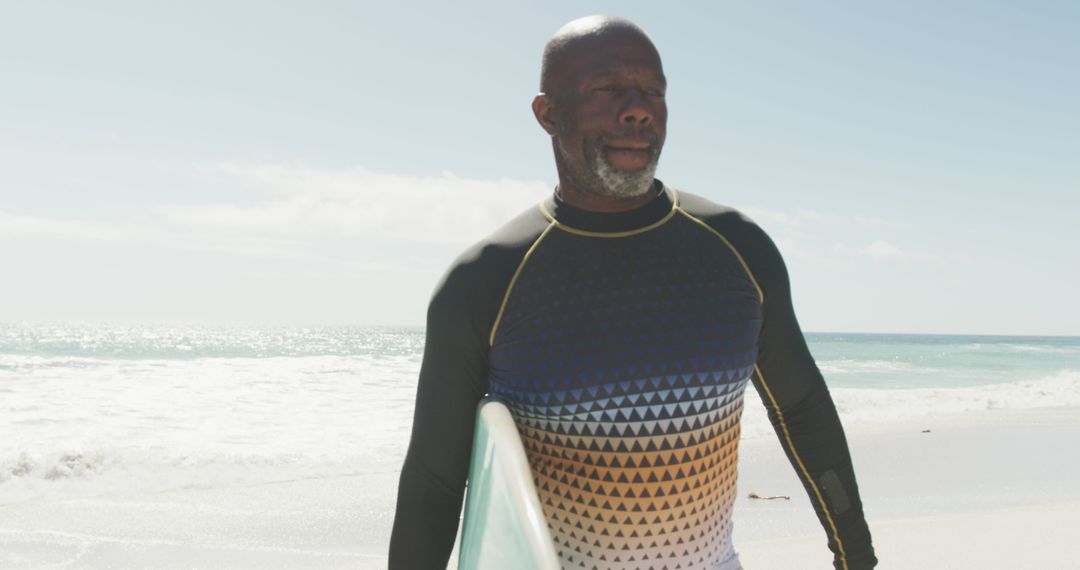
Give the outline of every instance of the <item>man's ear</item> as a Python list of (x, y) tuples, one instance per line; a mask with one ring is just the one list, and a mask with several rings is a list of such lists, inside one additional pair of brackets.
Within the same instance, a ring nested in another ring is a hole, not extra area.
[(556, 127), (554, 117), (554, 106), (549, 96), (544, 93), (540, 93), (533, 99), (532, 108), (535, 118), (540, 125), (549, 135), (554, 136), (556, 133)]

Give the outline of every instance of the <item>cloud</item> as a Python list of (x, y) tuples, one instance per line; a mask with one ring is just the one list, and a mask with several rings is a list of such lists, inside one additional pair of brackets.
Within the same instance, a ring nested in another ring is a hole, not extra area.
[(213, 252), (242, 256), (299, 259), (347, 267), (361, 256), (371, 257), (363, 267), (401, 267), (407, 256), (436, 243), (458, 249), (489, 234), (523, 210), (533, 207), (551, 191), (547, 183), (504, 178), (470, 179), (447, 173), (435, 176), (416, 176), (375, 172), (360, 167), (333, 169), (312, 167), (302, 164), (227, 164), (189, 165), (183, 171), (196, 174), (199, 194), (231, 195), (230, 201), (189, 205), (168, 204), (152, 207), (124, 220), (82, 220), (15, 214), (0, 210), (0, 239), (7, 237), (93, 241), (98, 243), (151, 245), (174, 250)]
[[(850, 255), (867, 256), (875, 258), (913, 258), (926, 259), (930, 257), (916, 252), (911, 252), (880, 237), (882, 233), (887, 235), (907, 226), (907, 224), (869, 215), (824, 214), (810, 210), (788, 212), (751, 207), (744, 210), (754, 219), (760, 222), (772, 236), (787, 257), (815, 263), (830, 263), (840, 260), (837, 256)], [(853, 242), (869, 242), (869, 246), (853, 247), (846, 244)]]
[(849, 246), (845, 243), (837, 243), (832, 246), (831, 251), (836, 257), (846, 256), (851, 257), (859, 256), (925, 264), (942, 265), (970, 265), (976, 262), (969, 256), (959, 253), (944, 253), (938, 252), (932, 253), (921, 251), (904, 249), (886, 241), (878, 240), (864, 246), (858, 247)]
[(909, 224), (885, 219), (877, 217), (871, 216), (856, 215), (852, 219), (858, 226), (870, 229), (893, 228), (904, 228), (909, 227)]
[(137, 227), (130, 225), (124, 225), (82, 220), (62, 219), (12, 214), (0, 211), (0, 235), (8, 235), (105, 241), (119, 241), (131, 239), (140, 233)]
[(897, 247), (887, 242), (881, 241), (876, 241), (873, 243), (864, 247), (856, 249), (857, 252), (874, 257), (890, 257), (897, 256), (902, 254), (901, 250)]
[(834, 254), (854, 254), (878, 258), (886, 258), (907, 256), (899, 247), (884, 241), (878, 240), (868, 245), (859, 247), (853, 247), (843, 243), (834, 244), (831, 249)]
[(163, 206), (159, 211), (166, 222), (176, 226), (197, 227), (250, 235), (352, 237), (372, 237), (390, 240), (429, 243), (471, 243), (483, 237), (520, 212), (534, 205), (551, 191), (547, 184), (537, 181), (521, 181), (507, 178), (489, 179), (465, 179), (449, 173), (426, 177), (372, 172), (363, 168), (334, 169), (316, 168), (301, 164), (247, 164), (225, 163), (218, 166), (218, 171), (229, 178), (267, 191), (267, 199), (245, 204), (226, 203), (195, 206)]
[(786, 212), (750, 206), (741, 210), (756, 221), (761, 223), (774, 224), (779, 226), (792, 227), (801, 226), (808, 222), (816, 222), (820, 221), (825, 217), (821, 214), (812, 210), (800, 210), (796, 212)]

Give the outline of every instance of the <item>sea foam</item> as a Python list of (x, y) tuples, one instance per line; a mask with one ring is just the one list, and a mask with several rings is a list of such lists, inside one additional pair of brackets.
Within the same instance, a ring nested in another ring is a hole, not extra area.
[[(1013, 382), (957, 387), (891, 389), (871, 388), (831, 388), (830, 392), (846, 430), (850, 432), (918, 418), (935, 417), (990, 410), (1024, 410), (1061, 407), (1080, 407), (1080, 370), (1063, 370), (1047, 376)], [(754, 413), (765, 406), (753, 389), (747, 389), (747, 411), (743, 416), (743, 437), (753, 437), (773, 433), (772, 428), (764, 414)]]

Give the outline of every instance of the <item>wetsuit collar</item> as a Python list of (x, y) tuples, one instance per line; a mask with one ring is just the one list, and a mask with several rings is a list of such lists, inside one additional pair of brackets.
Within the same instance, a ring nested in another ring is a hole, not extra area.
[(561, 225), (574, 229), (588, 232), (607, 233), (625, 232), (645, 228), (659, 222), (670, 215), (676, 205), (675, 191), (656, 179), (653, 184), (660, 186), (660, 191), (654, 199), (644, 205), (632, 210), (612, 213), (589, 211), (571, 205), (561, 199), (556, 191), (542, 205), (546, 214), (558, 221)]

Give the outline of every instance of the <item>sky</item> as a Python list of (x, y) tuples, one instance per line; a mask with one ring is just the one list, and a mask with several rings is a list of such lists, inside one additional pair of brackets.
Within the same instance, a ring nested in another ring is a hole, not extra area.
[(557, 180), (549, 140), (531, 115), (543, 44), (563, 22), (596, 12), (627, 16), (648, 31), (661, 52), (668, 81), (669, 131), (657, 176), (668, 184), (744, 211), (773, 236), (788, 263), (799, 321), (807, 331), (983, 334), (1080, 335), (1080, 71), (1080, 4), (1073, 2), (546, 2), (59, 2), (5, 2), (0, 20), (0, 320), (185, 321), (421, 325), (432, 289), (459, 252), (552, 191)]

